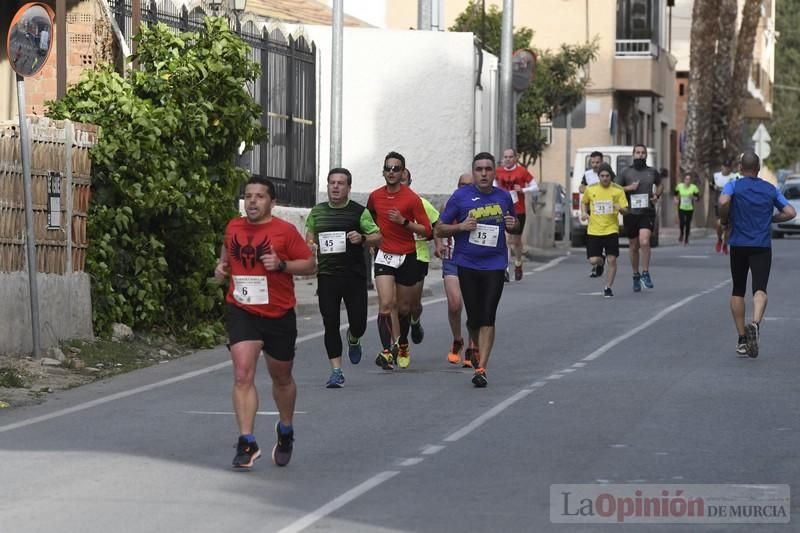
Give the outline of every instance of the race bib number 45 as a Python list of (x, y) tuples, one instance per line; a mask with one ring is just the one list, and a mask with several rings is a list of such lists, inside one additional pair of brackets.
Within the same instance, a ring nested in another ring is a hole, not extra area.
[(344, 253), (346, 249), (346, 233), (343, 231), (336, 231), (334, 232), (322, 232), (318, 235), (320, 254)]
[(476, 229), (470, 232), (469, 242), (481, 246), (492, 247), (496, 247), (498, 242), (500, 228), (499, 226), (483, 224), (478, 223)]
[(378, 249), (378, 250), (375, 256), (375, 263), (380, 264), (394, 268), (398, 268), (402, 265), (405, 258), (405, 254), (391, 254)]
[(261, 305), (269, 303), (268, 285), (266, 276), (233, 276), (232, 278), (234, 285), (233, 298), (240, 303), (250, 305)]

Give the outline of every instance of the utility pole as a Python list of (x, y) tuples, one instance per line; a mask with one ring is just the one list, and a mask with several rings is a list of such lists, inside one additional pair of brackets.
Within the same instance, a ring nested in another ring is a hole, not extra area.
[(500, 145), (498, 149), (498, 154), (508, 148), (513, 148), (514, 135), (512, 130), (513, 118), (512, 60), (513, 44), (513, 0), (503, 0), (501, 44), (500, 85), (499, 98), (499, 135)]
[(418, 0), (418, 13), (417, 30), (432, 31), (432, 0)]
[(333, 24), (332, 29), (332, 62), (331, 85), (331, 107), (330, 130), (330, 155), (329, 168), (340, 167), (342, 158), (342, 105), (343, 83), (343, 0), (333, 0), (332, 15)]

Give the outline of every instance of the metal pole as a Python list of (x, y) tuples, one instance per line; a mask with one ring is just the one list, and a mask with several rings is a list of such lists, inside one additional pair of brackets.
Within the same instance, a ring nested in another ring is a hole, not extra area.
[[(56, 0), (56, 7), (56, 93), (57, 99), (61, 99), (66, 95), (67, 79), (67, 33), (66, 0)], [(23, 107), (20, 112), (21, 120), (25, 113)]]
[(418, 13), (417, 30), (429, 31), (432, 30), (432, 0), (418, 0)]
[(512, 121), (513, 107), (512, 70), (513, 26), (513, 0), (503, 0), (501, 47), (500, 82), (499, 96), (500, 100), (500, 130), (499, 134), (500, 142), (500, 151), (513, 147)]
[(564, 223), (565, 227), (564, 231), (565, 239), (571, 239), (572, 200), (571, 179), (571, 170), (578, 173), (579, 169), (571, 169), (570, 161), (571, 157), (571, 131), (572, 127), (571, 120), (571, 110), (566, 113), (566, 127), (565, 134), (566, 138), (565, 145), (565, 182), (566, 201), (567, 205), (565, 211)]
[(32, 356), (38, 359), (40, 352), (39, 304), (37, 278), (37, 267), (33, 210), (31, 167), (31, 153), (30, 138), (26, 115), (25, 90), (24, 77), (17, 75), (17, 94), (19, 113), (21, 150), (23, 174), (23, 183), (25, 202), (26, 240), (27, 264), (28, 269), (33, 349)]
[(332, 52), (331, 97), (330, 140), (330, 155), (329, 168), (341, 167), (342, 154), (342, 106), (343, 84), (343, 0), (333, 0)]

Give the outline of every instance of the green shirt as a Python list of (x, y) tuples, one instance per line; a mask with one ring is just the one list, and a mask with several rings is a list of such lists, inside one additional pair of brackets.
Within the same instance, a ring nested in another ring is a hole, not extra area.
[[(416, 247), (416, 254), (417, 260), (428, 263), (430, 262), (430, 253), (428, 240), (418, 234), (414, 234)], [(439, 219), (439, 213), (428, 200), (421, 198), (423, 205), (432, 227)]]
[(366, 277), (366, 267), (362, 244), (352, 244), (346, 237), (347, 233), (354, 231), (363, 234), (370, 234), (380, 231), (368, 210), (356, 202), (348, 200), (348, 203), (340, 207), (332, 207), (329, 202), (319, 203), (312, 208), (306, 221), (307, 232), (314, 234), (318, 244), (317, 255), (318, 275), (338, 275), (355, 274), (361, 277)]
[(686, 211), (693, 211), (694, 200), (699, 196), (699, 188), (693, 183), (687, 186), (683, 183), (679, 183), (676, 188), (676, 194), (679, 200), (679, 210)]

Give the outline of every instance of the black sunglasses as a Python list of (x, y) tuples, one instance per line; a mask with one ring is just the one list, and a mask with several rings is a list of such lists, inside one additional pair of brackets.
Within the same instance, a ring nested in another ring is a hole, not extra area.
[(399, 172), (404, 169), (400, 165), (388, 166), (384, 165), (383, 167), (383, 171), (386, 172)]

